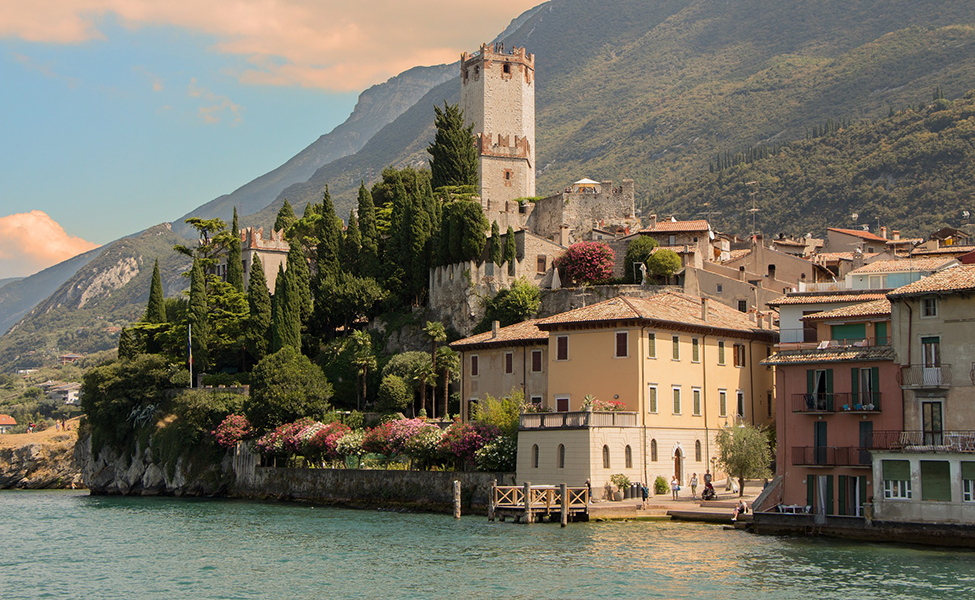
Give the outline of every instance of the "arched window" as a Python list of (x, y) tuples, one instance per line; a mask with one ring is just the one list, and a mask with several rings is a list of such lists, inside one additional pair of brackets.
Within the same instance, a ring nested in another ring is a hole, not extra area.
[(565, 468), (565, 448), (564, 444), (560, 444), (558, 448), (558, 468)]
[(626, 445), (625, 450), (625, 464), (626, 468), (632, 468), (632, 451), (630, 445)]
[(610, 452), (608, 446), (604, 445), (602, 450), (603, 460), (603, 469), (610, 469)]
[(537, 444), (532, 446), (532, 468), (538, 468), (539, 460), (539, 448)]
[(695, 462), (701, 462), (702, 458), (702, 448), (700, 440), (695, 440)]
[(657, 455), (657, 443), (655, 439), (652, 439), (650, 446), (651, 461), (655, 462), (658, 460)]

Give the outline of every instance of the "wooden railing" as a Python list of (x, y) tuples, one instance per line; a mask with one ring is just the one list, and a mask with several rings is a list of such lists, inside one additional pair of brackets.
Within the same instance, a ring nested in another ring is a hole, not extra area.
[(637, 414), (633, 412), (606, 411), (602, 412), (588, 411), (578, 412), (526, 413), (520, 415), (519, 429), (548, 429), (571, 428), (600, 427), (637, 427)]
[(556, 485), (533, 485), (526, 483), (521, 486), (492, 486), (489, 509), (489, 519), (493, 521), (496, 514), (500, 515), (503, 521), (506, 515), (515, 517), (527, 523), (531, 523), (546, 515), (550, 515), (557, 512), (561, 514), (563, 527), (570, 516), (588, 514), (589, 498), (588, 486), (570, 487), (564, 484)]

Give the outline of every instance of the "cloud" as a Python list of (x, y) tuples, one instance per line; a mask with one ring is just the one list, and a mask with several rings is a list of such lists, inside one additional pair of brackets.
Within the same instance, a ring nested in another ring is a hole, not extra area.
[(54, 71), (50, 63), (41, 63), (29, 56), (18, 53), (12, 53), (13, 58), (27, 70), (36, 72), (41, 74), (47, 78), (63, 82), (69, 88), (74, 89), (81, 83), (80, 79), (62, 75)]
[(164, 80), (160, 77), (151, 72), (143, 66), (137, 66), (132, 69), (150, 79), (152, 92), (160, 92), (165, 89)]
[(241, 120), (242, 106), (231, 101), (228, 97), (219, 95), (199, 85), (196, 78), (192, 78), (188, 88), (188, 95), (193, 98), (200, 98), (209, 104), (198, 108), (198, 113), (202, 120), (207, 123), (218, 123), (226, 111), (234, 117), (233, 125), (238, 124)]
[(123, 26), (133, 30), (148, 26), (177, 26), (215, 37), (213, 51), (243, 57), (247, 65), (236, 74), (242, 82), (255, 85), (302, 86), (337, 91), (358, 91), (413, 66), (438, 64), (457, 60), (461, 51), (475, 49), (479, 43), (492, 40), (510, 21), (539, 0), (495, 0), (489, 3), (465, 0), (370, 0), (358, 2), (335, 0), (177, 0), (32, 0), (7, 3), (0, 13), (0, 36), (54, 44), (74, 44), (106, 38), (98, 23), (108, 15), (114, 15)]
[(37, 210), (26, 213), (14, 214), (0, 218), (0, 278), (27, 276), (84, 252), (98, 247), (99, 245), (67, 234), (61, 226), (45, 213)]

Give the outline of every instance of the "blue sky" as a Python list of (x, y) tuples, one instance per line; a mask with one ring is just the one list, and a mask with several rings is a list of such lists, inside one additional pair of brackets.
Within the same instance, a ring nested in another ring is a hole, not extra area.
[[(5, 6), (0, 15), (0, 239), (0, 278), (25, 275), (58, 261), (51, 257), (33, 257), (30, 244), (17, 236), (52, 225), (31, 211), (41, 211), (64, 229), (65, 238), (80, 238), (73, 253), (85, 250), (81, 239), (99, 245), (161, 222), (170, 221), (276, 167), (348, 117), (361, 90), (415, 65), (447, 62), (495, 36), (512, 19), (535, 3), (523, 0), (503, 0), (488, 8), (466, 1), (416, 0), (412, 3), (377, 0), (350, 7), (332, 0), (279, 0), (273, 3), (214, 0), (203, 5), (185, 0), (34, 0)], [(34, 215), (27, 219), (3, 221), (10, 215)]]

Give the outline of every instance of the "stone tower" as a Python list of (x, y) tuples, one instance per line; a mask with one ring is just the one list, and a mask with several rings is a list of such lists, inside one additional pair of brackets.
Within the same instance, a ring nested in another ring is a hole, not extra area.
[(535, 155), (534, 56), (526, 52), (524, 48), (515, 48), (506, 53), (502, 43), (493, 46), (482, 45), (479, 51), (472, 54), (463, 53), (461, 57), (461, 105), (466, 120), (473, 123), (479, 151), (479, 175), (482, 203), (489, 207), (490, 203), (512, 200), (520, 197), (535, 196)]

